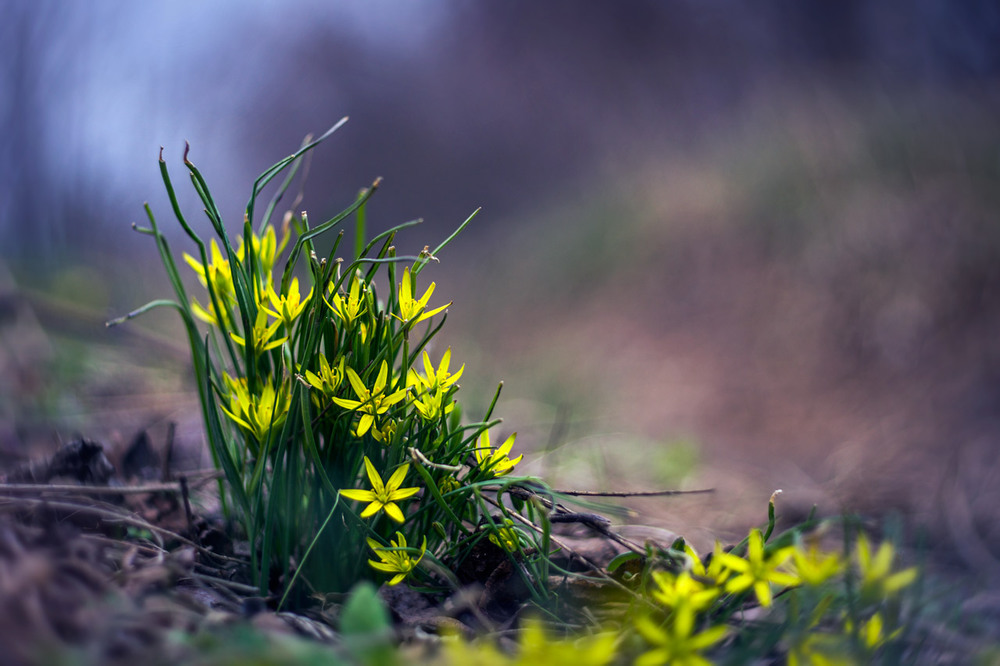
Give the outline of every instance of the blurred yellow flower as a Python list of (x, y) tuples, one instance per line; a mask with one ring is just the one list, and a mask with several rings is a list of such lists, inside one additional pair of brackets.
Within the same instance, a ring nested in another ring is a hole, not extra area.
[(807, 548), (800, 546), (794, 548), (792, 555), (796, 573), (804, 584), (812, 586), (818, 586), (842, 571), (843, 567), (841, 559), (837, 552), (821, 552), (815, 543), (811, 543)]
[(519, 548), (519, 543), (518, 532), (514, 529), (512, 520), (505, 519), (503, 526), (497, 528), (496, 531), (490, 533), (488, 538), (494, 544), (508, 552), (516, 552)]
[(562, 665), (583, 666), (605, 666), (614, 658), (617, 639), (616, 635), (610, 632), (606, 632), (573, 640), (566, 638), (555, 638), (548, 636), (541, 621), (534, 618), (527, 618), (523, 624), (519, 642), (519, 650), (516, 662), (517, 666), (535, 666), (539, 665), (556, 666)]
[(229, 261), (224, 258), (215, 239), (210, 241), (210, 262), (206, 265), (187, 253), (183, 253), (183, 257), (186, 263), (195, 271), (202, 286), (207, 288), (210, 281), (220, 296), (232, 296), (235, 301), (235, 295)]
[(655, 648), (637, 657), (635, 666), (659, 666), (663, 664), (697, 666), (711, 666), (711, 662), (700, 653), (721, 640), (726, 634), (726, 626), (715, 626), (697, 634), (691, 634), (693, 626), (683, 626), (673, 623), (668, 630), (654, 622), (648, 617), (642, 616), (635, 619), (635, 627), (639, 634)]
[(565, 638), (549, 636), (541, 622), (534, 617), (525, 619), (519, 635), (517, 653), (511, 655), (501, 652), (491, 640), (478, 640), (469, 642), (459, 636), (449, 637), (442, 643), (442, 660), (431, 662), (445, 666), (565, 666), (606, 666), (614, 659), (618, 640), (616, 633), (606, 632), (578, 638)]
[[(290, 233), (286, 224), (280, 246), (278, 245), (274, 226), (269, 224), (261, 237), (251, 231), (251, 250), (258, 260), (263, 278), (266, 285), (271, 285), (273, 268), (276, 260), (286, 246), (290, 237)], [(245, 240), (241, 236), (236, 255), (242, 260), (245, 253)]]
[(690, 557), (690, 570), (693, 577), (710, 585), (722, 585), (729, 576), (731, 572), (723, 566), (723, 561), (717, 556), (723, 552), (721, 543), (716, 540), (708, 567), (706, 567), (698, 554), (690, 544), (685, 543), (684, 548), (685, 553)]
[(439, 480), (437, 484), (439, 489), (442, 494), (446, 494), (453, 491), (457, 490), (461, 487), (461, 483), (454, 476), (446, 476)]
[(236, 305), (236, 295), (229, 261), (224, 258), (216, 241), (212, 239), (210, 245), (210, 260), (208, 264), (204, 264), (187, 253), (183, 253), (183, 259), (195, 272), (202, 286), (208, 289), (210, 283), (212, 289), (215, 293), (221, 313), (214, 312), (215, 308), (210, 299), (208, 309), (204, 308), (196, 299), (192, 299), (192, 311), (197, 318), (216, 326), (220, 326), (219, 319), (220, 315), (224, 326), (231, 329), (232, 325), (231, 309)]
[(861, 576), (860, 587), (862, 597), (870, 599), (881, 599), (891, 596), (903, 588), (911, 584), (917, 577), (917, 567), (911, 567), (895, 573), (891, 573), (893, 559), (895, 555), (893, 546), (887, 542), (883, 542), (873, 556), (870, 543), (866, 535), (859, 534), (855, 549), (856, 562)]
[(784, 586), (794, 586), (799, 584), (799, 579), (793, 574), (777, 570), (781, 565), (790, 558), (794, 549), (790, 547), (780, 549), (765, 557), (763, 539), (760, 529), (753, 529), (749, 536), (746, 560), (731, 553), (721, 553), (722, 564), (737, 574), (725, 583), (726, 592), (739, 593), (752, 587), (762, 606), (769, 607), (773, 601), (770, 587), (771, 582)]
[(815, 632), (807, 634), (800, 640), (790, 647), (787, 657), (788, 666), (855, 666), (859, 662), (851, 656), (850, 644), (843, 636), (824, 633)]
[(693, 629), (695, 615), (711, 606), (719, 594), (719, 588), (709, 587), (694, 579), (688, 571), (681, 571), (678, 575), (660, 571), (655, 571), (652, 576), (658, 588), (652, 592), (653, 598), (673, 611), (672, 618), (677, 632), (688, 636)]
[[(901, 635), (902, 631), (901, 627), (886, 635), (884, 631), (884, 620), (882, 614), (877, 612), (865, 621), (861, 622), (859, 636), (862, 643), (869, 651), (873, 651), (881, 647), (887, 642), (892, 640)], [(849, 634), (853, 634), (853, 623), (848, 619), (845, 624), (845, 631)]]

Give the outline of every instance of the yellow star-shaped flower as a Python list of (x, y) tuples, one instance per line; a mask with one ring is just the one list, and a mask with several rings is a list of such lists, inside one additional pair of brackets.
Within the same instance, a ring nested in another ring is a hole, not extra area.
[[(367, 287), (362, 287), (362, 279), (357, 272), (353, 277), (346, 298), (337, 292), (332, 295), (332, 302), (324, 299), (328, 306), (341, 320), (348, 327), (365, 312), (367, 308), (366, 303)], [(329, 288), (333, 289), (332, 281)]]
[(302, 299), (299, 288), (298, 278), (293, 278), (286, 294), (280, 295), (275, 292), (273, 285), (267, 284), (267, 297), (272, 307), (269, 308), (261, 302), (260, 307), (273, 317), (282, 321), (286, 328), (286, 332), (291, 330), (292, 323), (302, 313), (312, 297), (312, 290)]
[(380, 561), (369, 560), (370, 567), (386, 573), (394, 574), (388, 585), (393, 586), (404, 580), (420, 561), (426, 552), (427, 548), (427, 540), (425, 536), (418, 556), (414, 559), (408, 548), (405, 538), (400, 532), (396, 532), (396, 540), (390, 540), (390, 547), (382, 546), (372, 539), (367, 539), (368, 544), (378, 557)]
[(675, 623), (670, 627), (666, 628), (656, 623), (650, 617), (640, 616), (634, 621), (634, 625), (639, 634), (654, 648), (639, 656), (635, 662), (636, 666), (658, 666), (664, 664), (683, 664), (691, 666), (709, 666), (712, 662), (702, 655), (703, 652), (724, 638), (727, 630), (725, 626), (715, 626), (696, 634), (693, 633), (693, 625), (682, 625)]
[(421, 298), (417, 299), (413, 298), (413, 285), (410, 276), (409, 267), (405, 267), (399, 290), (399, 315), (392, 315), (405, 324), (412, 322), (415, 323), (429, 318), (449, 307), (451, 302), (429, 311), (425, 311), (428, 302), (435, 289), (435, 283), (431, 283)]
[[(281, 321), (276, 321), (268, 326), (267, 315), (264, 309), (258, 309), (257, 317), (251, 332), (251, 339), (253, 343), (255, 352), (261, 354), (269, 350), (281, 345), (289, 339), (287, 335), (279, 338), (273, 339), (280, 325)], [(246, 347), (246, 339), (230, 331), (230, 336), (236, 343), (242, 347)]]
[(737, 593), (752, 588), (762, 606), (767, 607), (771, 605), (773, 596), (770, 589), (771, 582), (786, 587), (798, 585), (801, 581), (797, 576), (777, 569), (792, 556), (794, 548), (790, 547), (779, 549), (765, 556), (762, 532), (758, 529), (753, 529), (749, 536), (746, 559), (730, 553), (722, 553), (718, 555), (725, 567), (733, 571), (736, 575), (728, 580), (725, 586), (726, 592)]
[(816, 543), (811, 543), (807, 546), (796, 546), (792, 554), (796, 572), (804, 584), (811, 586), (816, 586), (820, 585), (832, 577), (841, 573), (843, 566), (840, 556), (835, 552), (821, 552)]
[(654, 599), (673, 610), (674, 623), (678, 634), (690, 635), (693, 629), (696, 614), (708, 608), (719, 595), (719, 589), (707, 586), (692, 577), (690, 572), (682, 571), (677, 575), (661, 571), (655, 571), (652, 576), (659, 588), (651, 593)]
[(412, 369), (408, 370), (408, 385), (421, 387), (423, 389), (429, 390), (435, 387), (448, 388), (457, 382), (464, 372), (464, 364), (454, 373), (449, 372), (451, 356), (450, 346), (442, 356), (439, 366), (435, 369), (426, 350), (422, 356), (424, 368), (424, 375)]
[(855, 552), (858, 568), (861, 575), (861, 595), (868, 598), (885, 598), (893, 595), (901, 589), (911, 584), (917, 578), (917, 570), (915, 566), (893, 573), (892, 566), (895, 555), (893, 546), (887, 542), (881, 543), (874, 555), (870, 543), (865, 534), (858, 535)]
[(270, 431), (278, 429), (283, 425), (290, 407), (291, 396), (288, 384), (279, 380), (274, 385), (270, 380), (263, 383), (259, 393), (251, 394), (247, 387), (246, 378), (234, 379), (224, 372), (223, 379), (229, 391), (230, 404), (228, 410), (223, 404), (222, 409), (234, 422), (251, 433), (259, 441), (264, 441)]
[[(258, 259), (262, 276), (267, 284), (271, 284), (271, 275), (277, 256), (281, 254), (289, 241), (290, 235), (287, 222), (283, 230), (283, 236), (279, 246), (273, 225), (268, 224), (263, 235), (259, 236), (251, 231), (251, 251)], [(245, 239), (240, 237), (239, 247), (236, 252), (236, 256), (242, 261), (246, 252)]]
[(194, 315), (200, 319), (212, 325), (219, 326), (221, 321), (226, 328), (232, 328), (232, 322), (231, 309), (236, 305), (236, 295), (229, 261), (224, 258), (216, 241), (212, 239), (210, 246), (210, 252), (211, 260), (204, 264), (187, 253), (183, 253), (183, 258), (196, 273), (201, 284), (207, 289), (211, 283), (221, 312), (217, 314), (215, 305), (210, 299), (208, 309), (202, 306), (195, 298), (192, 302), (192, 310)]
[(327, 395), (332, 396), (346, 375), (345, 366), (346, 359), (342, 354), (334, 366), (330, 365), (325, 356), (319, 355), (319, 372), (315, 373), (309, 370), (304, 373), (304, 378), (311, 386)]
[(372, 490), (348, 489), (340, 491), (341, 496), (352, 500), (370, 502), (361, 514), (361, 518), (367, 518), (382, 510), (392, 519), (400, 523), (404, 522), (405, 518), (396, 501), (406, 499), (416, 494), (420, 489), (416, 487), (400, 488), (409, 468), (409, 462), (396, 469), (387, 482), (383, 483), (382, 479), (366, 455), (364, 461), (368, 477), (372, 486)]
[(523, 453), (513, 460), (508, 457), (516, 438), (516, 433), (511, 434), (495, 452), (491, 447), (490, 439), (488, 431), (484, 431), (479, 437), (475, 455), (479, 466), (496, 477), (502, 476), (510, 472), (523, 457)]
[(359, 400), (353, 400), (335, 397), (331, 399), (334, 403), (347, 409), (358, 411), (361, 415), (356, 432), (357, 437), (364, 435), (373, 425), (377, 416), (386, 413), (390, 407), (404, 399), (408, 392), (408, 388), (401, 389), (386, 395), (386, 389), (388, 374), (388, 367), (387, 362), (383, 360), (372, 391), (366, 387), (358, 374), (350, 367), (346, 368), (346, 375)]

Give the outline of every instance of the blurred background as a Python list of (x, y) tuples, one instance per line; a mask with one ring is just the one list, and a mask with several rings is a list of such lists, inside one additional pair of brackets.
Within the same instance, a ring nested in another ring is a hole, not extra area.
[(903, 517), (912, 536), (923, 525), (940, 563), (976, 572), (1000, 571), (1000, 186), (1000, 5), (994, 2), (816, 0), (579, 3), (572, 0), (408, 3), (384, 0), (136, 3), (17, 0), (4, 4), (0, 43), (0, 458), (10, 465), (82, 433), (119, 450), (145, 429), (161, 444), (170, 422), (190, 465), (205, 465), (189, 363), (172, 314), (156, 312), (114, 330), (103, 322), (170, 292), (152, 242), (130, 230), (147, 200), (178, 251), (189, 249), (172, 219), (155, 160), (161, 146), (189, 218), (209, 230), (184, 179), (184, 141), (235, 231), (257, 174), (347, 114), (350, 123), (314, 152), (298, 206), (319, 221), (342, 209), (378, 175), (385, 179), (369, 208), (369, 226), (377, 230), (421, 216), (426, 222), (397, 239), (401, 253), (436, 244), (479, 205), (484, 211), (425, 275), (438, 282), (434, 301), (454, 300), (442, 339), (467, 366), (461, 395), (470, 417), (482, 414), (499, 379), (506, 383), (498, 411), (527, 453), (525, 466), (560, 488), (630, 490), (713, 487), (715, 494), (630, 502), (634, 536), (681, 532), (701, 546), (764, 521), (770, 492), (782, 487), (779, 513), (801, 518), (815, 502), (826, 515), (846, 510)]

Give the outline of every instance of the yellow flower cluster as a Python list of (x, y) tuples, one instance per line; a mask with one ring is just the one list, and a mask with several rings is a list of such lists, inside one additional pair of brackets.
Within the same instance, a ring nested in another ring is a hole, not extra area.
[[(417, 434), (444, 427), (458, 405), (454, 397), (466, 366), (452, 367), (452, 349), (446, 348), (436, 365), (423, 346), (417, 365), (396, 370), (393, 366), (402, 343), (404, 360), (412, 326), (444, 311), (451, 303), (434, 307), (428, 305), (436, 287), (433, 282), (420, 294), (416, 287), (416, 270), (404, 268), (388, 313), (383, 313), (370, 276), (355, 268), (342, 280), (339, 268), (319, 295), (325, 305), (322, 324), (333, 325), (305, 364), (294, 363), (298, 345), (308, 336), (295, 328), (315, 301), (312, 287), (304, 294), (296, 277), (279, 289), (271, 275), (288, 235), (279, 246), (274, 228), (268, 225), (261, 237), (254, 234), (230, 256), (213, 240), (203, 262), (185, 254), (185, 259), (211, 295), (208, 307), (192, 301), (192, 313), (216, 327), (239, 347), (251, 347), (258, 371), (250, 388), (245, 378), (224, 375), (223, 411), (258, 447), (284, 425), (292, 404), (294, 383), (287, 368), (294, 368), (295, 377), (306, 387), (321, 419), (334, 423), (343, 416), (349, 419), (350, 436), (360, 441), (369, 437), (385, 446), (385, 455), (361, 455), (369, 487), (340, 489), (343, 499), (367, 503), (358, 517), (371, 520), (383, 513), (396, 524), (406, 523), (405, 503), (422, 489), (403, 486), (411, 465), (401, 462), (396, 448)], [(496, 450), (492, 448), (488, 431), (482, 431), (472, 444), (463, 443), (447, 469), (457, 471), (441, 478), (442, 488), (454, 502), (466, 502), (461, 490), (473, 473), (475, 482), (509, 475), (523, 456), (510, 457), (516, 435), (510, 435)], [(407, 547), (405, 534), (399, 532), (388, 548), (373, 540), (368, 543), (378, 558), (369, 561), (374, 570), (392, 574), (390, 585), (400, 582), (416, 568), (426, 549), (426, 538), (420, 551)], [(518, 550), (517, 532), (508, 525), (489, 537), (509, 551)], [(253, 303), (241, 303), (238, 293), (249, 276)], [(420, 445), (433, 452), (444, 439), (441, 435)], [(252, 320), (248, 325), (238, 316), (240, 306), (250, 309)], [(379, 472), (386, 465), (387, 481)], [(279, 348), (282, 353), (266, 355)]]
[[(814, 542), (767, 549), (761, 532), (755, 528), (748, 536), (745, 556), (723, 551), (718, 541), (707, 565), (689, 545), (683, 546), (689, 561), (679, 572), (656, 571), (651, 575), (656, 587), (651, 593), (652, 599), (668, 611), (664, 622), (647, 615), (636, 619), (635, 629), (652, 648), (636, 659), (636, 665), (649, 666), (671, 663), (709, 664), (702, 652), (722, 640), (728, 632), (724, 626), (710, 626), (698, 633), (699, 618), (705, 623), (711, 611), (727, 595), (740, 595), (751, 590), (762, 608), (772, 606), (774, 598), (773, 586), (788, 589), (800, 586), (817, 587), (846, 572), (847, 566), (837, 552), (822, 552)], [(843, 634), (814, 631), (823, 616), (821, 611), (815, 614), (808, 632), (798, 635), (789, 648), (788, 664), (852, 664), (850, 635), (856, 635), (864, 649), (872, 652), (897, 635), (898, 631), (886, 635), (884, 614), (877, 610), (868, 614), (856, 631), (849, 621), (843, 623)], [(893, 547), (883, 542), (874, 554), (866, 536), (860, 535), (854, 551), (855, 574), (860, 583), (860, 600), (870, 608), (876, 608), (915, 580), (917, 573), (915, 568), (892, 572)], [(818, 607), (823, 612), (828, 601)]]
[[(200, 283), (210, 292), (210, 302), (208, 308), (201, 305), (196, 298), (192, 302), (192, 311), (199, 319), (232, 332), (234, 325), (233, 309), (237, 306), (237, 296), (230, 261), (224, 258), (216, 239), (210, 241), (209, 260), (202, 262), (187, 253), (183, 254), (184, 261), (195, 271)], [(269, 289), (273, 294), (272, 271), (277, 258), (287, 245), (289, 235), (286, 229), (279, 246), (273, 225), (268, 225), (263, 235), (251, 234), (250, 250), (253, 255), (250, 261), (257, 261), (263, 285), (254, 285), (255, 290), (264, 289), (266, 294)], [(243, 262), (247, 254), (247, 248), (243, 238), (233, 256), (236, 261)], [(295, 284), (296, 296), (298, 288)]]
[(422, 374), (412, 369), (408, 370), (407, 381), (408, 387), (413, 387), (416, 393), (413, 406), (425, 421), (432, 422), (453, 412), (455, 402), (445, 402), (449, 394), (449, 390), (460, 378), (465, 368), (464, 364), (454, 373), (449, 372), (452, 349), (448, 348), (444, 353), (438, 367), (434, 367), (427, 352), (423, 352), (423, 363), (425, 372)]
[(229, 407), (222, 406), (223, 411), (238, 425), (252, 435), (259, 443), (267, 440), (269, 433), (280, 428), (284, 424), (290, 405), (291, 397), (287, 383), (268, 381), (264, 381), (259, 392), (249, 392), (245, 378), (235, 379), (224, 373), (223, 378), (229, 390)]

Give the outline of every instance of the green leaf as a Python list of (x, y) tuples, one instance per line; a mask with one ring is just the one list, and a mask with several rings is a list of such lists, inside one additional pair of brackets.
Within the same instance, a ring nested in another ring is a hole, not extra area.
[(358, 584), (354, 587), (342, 611), (340, 627), (342, 633), (346, 636), (362, 636), (387, 632), (391, 625), (389, 614), (372, 583), (366, 581)]
[(612, 573), (626, 563), (643, 557), (641, 554), (629, 551), (618, 555), (611, 560), (607, 566), (608, 573)]

